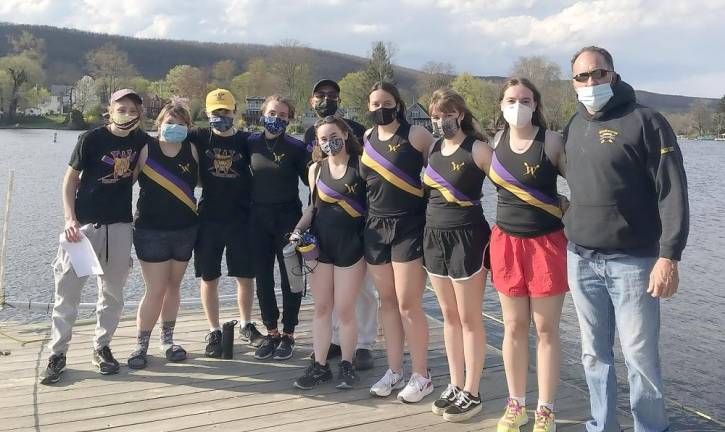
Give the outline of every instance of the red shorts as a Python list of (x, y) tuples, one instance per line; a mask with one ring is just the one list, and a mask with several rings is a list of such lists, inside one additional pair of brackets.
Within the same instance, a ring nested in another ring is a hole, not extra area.
[(491, 236), (490, 245), (490, 254), (492, 281), (496, 290), (509, 297), (546, 297), (559, 295), (568, 292), (566, 253), (567, 240), (562, 230), (531, 238), (522, 238), (509, 235), (500, 230), (498, 226), (494, 226)]

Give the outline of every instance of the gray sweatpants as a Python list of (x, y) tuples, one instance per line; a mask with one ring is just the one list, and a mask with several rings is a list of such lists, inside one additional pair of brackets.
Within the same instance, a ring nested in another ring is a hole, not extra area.
[[(128, 223), (116, 223), (109, 225), (100, 225), (97, 229), (91, 224), (83, 226), (81, 230), (91, 243), (101, 264), (104, 274), (98, 276), (98, 297), (96, 309), (97, 320), (93, 348), (98, 349), (109, 345), (117, 327), (123, 310), (123, 291), (131, 266), (132, 225)], [(77, 318), (82, 290), (88, 276), (78, 277), (70, 262), (70, 256), (60, 246), (53, 266), (55, 281), (55, 301), (52, 316), (52, 338), (49, 348), (51, 354), (66, 354), (72, 335), (72, 328)]]
[[(356, 315), (358, 328), (357, 349), (363, 349), (372, 350), (377, 336), (378, 320), (378, 300), (376, 290), (368, 273), (366, 272), (362, 288), (356, 302)], [(333, 311), (332, 319), (333, 326), (332, 343), (339, 345), (339, 324)]]

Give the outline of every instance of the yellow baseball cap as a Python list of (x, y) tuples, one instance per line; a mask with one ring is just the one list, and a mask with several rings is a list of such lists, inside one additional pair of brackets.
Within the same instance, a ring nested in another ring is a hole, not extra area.
[(233, 95), (229, 90), (223, 89), (216, 89), (210, 92), (209, 92), (206, 98), (206, 111), (211, 112), (218, 109), (225, 109), (231, 111), (235, 111), (236, 107), (236, 103), (235, 99)]

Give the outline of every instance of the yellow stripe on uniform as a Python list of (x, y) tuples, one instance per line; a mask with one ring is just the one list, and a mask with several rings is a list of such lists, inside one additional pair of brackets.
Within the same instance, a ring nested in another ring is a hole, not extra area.
[(443, 195), (446, 200), (450, 202), (455, 203), (463, 207), (473, 206), (473, 203), (469, 201), (462, 201), (453, 196), (451, 192), (445, 187), (434, 180), (426, 174), (424, 174), (423, 181), (425, 184), (439, 191)]
[(562, 218), (562, 212), (560, 207), (549, 204), (543, 202), (517, 186), (508, 182), (502, 178), (492, 169), (489, 171), (489, 177), (491, 180), (507, 190), (528, 204), (543, 210), (558, 218)]
[(142, 172), (147, 176), (169, 192), (186, 205), (195, 213), (197, 212), (197, 206), (179, 187), (161, 175), (148, 165), (144, 165)]
[(663, 155), (674, 151), (674, 147), (666, 147), (661, 149), (661, 155)]
[(423, 197), (423, 188), (417, 188), (409, 184), (384, 167), (365, 153), (364, 152), (361, 161), (364, 164), (375, 171), (389, 182), (399, 188), (411, 194), (419, 197)]
[(350, 216), (354, 218), (363, 216), (356, 210), (346, 202), (343, 200), (339, 200), (330, 196), (325, 193), (319, 188), (317, 188), (318, 196), (324, 201), (331, 204), (337, 204), (347, 212)]

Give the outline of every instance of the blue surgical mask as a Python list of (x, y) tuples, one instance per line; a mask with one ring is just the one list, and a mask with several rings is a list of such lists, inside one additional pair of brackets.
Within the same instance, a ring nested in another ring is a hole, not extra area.
[(267, 116), (263, 116), (260, 118), (260, 122), (271, 135), (277, 135), (285, 131), (289, 123), (289, 122), (279, 117)]
[(601, 110), (613, 96), (613, 90), (610, 83), (605, 83), (603, 84), (585, 87), (580, 87), (576, 89), (578, 100), (587, 108), (592, 111), (597, 112)]
[(186, 125), (178, 124), (173, 124), (165, 123), (160, 126), (158, 132), (158, 136), (159, 140), (170, 143), (181, 143), (186, 139), (188, 131), (188, 127)]
[(224, 116), (210, 116), (209, 121), (211, 127), (220, 132), (225, 132), (233, 127), (233, 118)]

